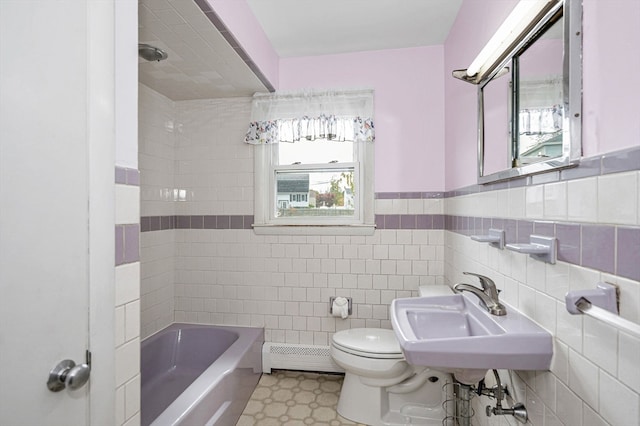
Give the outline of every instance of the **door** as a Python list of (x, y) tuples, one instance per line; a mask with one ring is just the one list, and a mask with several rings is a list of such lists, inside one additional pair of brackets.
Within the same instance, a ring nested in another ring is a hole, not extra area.
[(79, 0), (49, 1), (1, 0), (0, 5), (0, 363), (0, 425), (90, 425), (89, 400), (89, 384), (72, 391), (67, 389), (54, 393), (46, 387), (49, 371), (61, 360), (70, 359), (78, 363), (85, 363), (85, 351), (89, 348), (90, 230), (90, 194), (91, 82), (88, 2)]

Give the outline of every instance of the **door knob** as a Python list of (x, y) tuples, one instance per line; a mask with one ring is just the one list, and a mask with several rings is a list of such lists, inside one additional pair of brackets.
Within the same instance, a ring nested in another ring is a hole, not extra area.
[(90, 364), (90, 354), (87, 350), (87, 363), (76, 365), (74, 361), (67, 359), (60, 362), (50, 371), (47, 383), (48, 389), (53, 392), (58, 392), (68, 387), (69, 389), (74, 390), (78, 389), (84, 385), (89, 379), (91, 369)]

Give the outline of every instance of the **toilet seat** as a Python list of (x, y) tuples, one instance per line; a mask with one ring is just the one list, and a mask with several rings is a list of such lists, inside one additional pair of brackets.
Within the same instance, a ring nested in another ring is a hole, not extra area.
[(377, 359), (403, 359), (404, 357), (396, 337), (392, 330), (375, 328), (357, 328), (338, 332), (333, 335), (332, 343), (335, 348), (344, 352), (358, 356)]

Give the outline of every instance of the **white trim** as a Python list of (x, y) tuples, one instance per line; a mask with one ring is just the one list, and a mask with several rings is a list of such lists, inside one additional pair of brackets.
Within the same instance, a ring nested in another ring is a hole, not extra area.
[(322, 235), (349, 236), (353, 235), (358, 236), (369, 236), (373, 235), (376, 228), (375, 224), (371, 224), (333, 225), (291, 225), (269, 224), (253, 224), (252, 226), (256, 235)]
[[(253, 228), (255, 233), (261, 235), (372, 235), (375, 229), (374, 214), (374, 182), (373, 178), (374, 164), (374, 144), (367, 142), (356, 142), (354, 146), (356, 186), (356, 190), (359, 195), (356, 199), (357, 218), (350, 217), (342, 218), (331, 217), (323, 218), (319, 221), (316, 216), (312, 219), (306, 218), (277, 218), (272, 217), (276, 200), (275, 171), (277, 162), (277, 145), (267, 144), (255, 145), (254, 154), (254, 221)], [(354, 163), (335, 164), (323, 165), (324, 168), (341, 168)], [(286, 167), (286, 169), (307, 168), (314, 168), (307, 165)], [(277, 166), (279, 170), (283, 168)]]
[[(89, 217), (88, 232), (89, 282), (82, 284), (89, 286), (89, 350), (94, 354), (90, 381), (88, 385), (89, 403), (88, 424), (116, 424), (116, 418), (116, 357), (114, 333), (116, 328), (115, 313), (115, 245), (113, 235), (116, 215), (114, 173), (116, 142), (115, 131), (116, 121), (115, 30), (122, 15), (116, 16), (116, 1), (87, 2), (86, 34), (87, 40), (87, 66), (86, 73), (87, 95), (87, 132), (86, 143), (88, 151), (87, 166), (89, 193), (88, 213)], [(139, 200), (135, 197), (124, 196), (124, 202), (135, 206), (125, 206), (137, 212), (139, 208)], [(132, 8), (119, 8), (117, 12), (121, 14)], [(118, 192), (118, 196), (123, 196), (127, 190)], [(139, 372), (139, 366), (135, 364), (135, 370)]]
[(270, 196), (270, 202), (269, 223), (273, 224), (292, 225), (323, 225), (336, 224), (340, 225), (361, 224), (362, 211), (361, 206), (360, 197), (354, 197), (354, 214), (351, 216), (325, 216), (315, 217), (295, 216), (279, 217), (275, 216), (276, 208), (277, 189), (276, 176), (277, 172), (297, 172), (295, 171), (306, 172), (340, 170), (352, 169), (354, 176), (355, 186), (359, 192), (360, 186), (360, 164), (357, 162), (349, 163), (322, 164), (302, 165), (280, 165), (272, 167), (272, 174), (273, 184), (271, 188), (273, 192)]

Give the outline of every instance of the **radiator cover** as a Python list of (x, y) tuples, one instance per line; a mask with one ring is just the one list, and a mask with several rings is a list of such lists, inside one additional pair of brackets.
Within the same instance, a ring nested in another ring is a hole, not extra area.
[(345, 372), (342, 368), (335, 363), (331, 357), (329, 346), (276, 343), (265, 342), (262, 349), (263, 373), (271, 373), (272, 369), (298, 370), (303, 371), (332, 372)]

